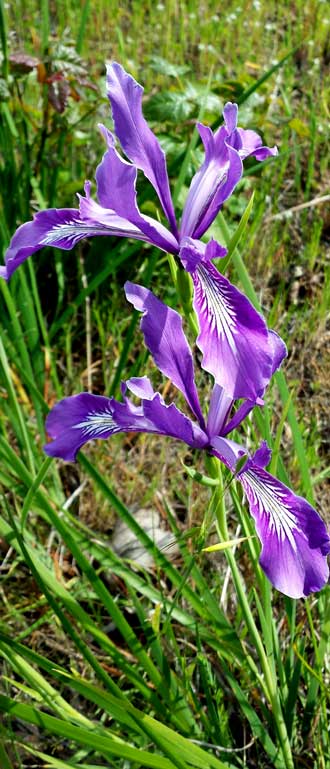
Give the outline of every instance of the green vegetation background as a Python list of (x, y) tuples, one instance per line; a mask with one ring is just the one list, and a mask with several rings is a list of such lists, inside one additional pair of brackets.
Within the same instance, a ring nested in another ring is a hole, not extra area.
[[(45, 415), (56, 399), (89, 387), (97, 393), (117, 393), (121, 377), (152, 369), (143, 349), (136, 322), (123, 299), (122, 284), (127, 279), (150, 283), (163, 300), (178, 305), (165, 257), (137, 243), (99, 238), (68, 252), (44, 249), (19, 270), (8, 286), (0, 285), (0, 448), (2, 591), (0, 651), (4, 663), (0, 707), (5, 715), (0, 740), (0, 764), (3, 769), (32, 766), (79, 767), (231, 767), (330, 767), (329, 727), (329, 592), (297, 604), (271, 592), (259, 569), (253, 539), (236, 551), (250, 611), (265, 649), (271, 677), (265, 686), (265, 671), (233, 576), (229, 578), (225, 556), (196, 556), (195, 535), (208, 504), (208, 489), (193, 482), (181, 467), (192, 460), (185, 448), (149, 437), (121, 437), (90, 447), (77, 466), (54, 466), (42, 454)], [(247, 229), (232, 262), (231, 277), (254, 297), (240, 258), (251, 275), (256, 294), (270, 325), (283, 335), (290, 349), (284, 379), (276, 382), (268, 398), (268, 417), (275, 448), (274, 468), (283, 479), (284, 463), (294, 488), (309, 497), (329, 522), (330, 232), (329, 175), (330, 12), (327, 2), (246, 1), (226, 3), (171, 0), (167, 2), (31, 1), (0, 3), (2, 54), (0, 88), (0, 240), (4, 251), (16, 227), (44, 207), (73, 206), (86, 178), (92, 179), (105, 148), (96, 124), (112, 125), (105, 89), (105, 60), (118, 59), (145, 87), (145, 114), (165, 148), (178, 211), (202, 154), (193, 129), (202, 109), (204, 121), (216, 126), (225, 100), (240, 102), (240, 125), (258, 129), (268, 145), (278, 144), (280, 157), (261, 166), (252, 162), (212, 231), (222, 241), (234, 233), (254, 190), (256, 196)], [(135, 567), (108, 545), (118, 515), (157, 563), (150, 572)], [(137, 513), (144, 509), (177, 540), (175, 553), (155, 546)], [(253, 533), (240, 500), (233, 493), (228, 512), (232, 535)], [(157, 216), (157, 203), (149, 185), (139, 182), (139, 200), (144, 211)], [(266, 429), (262, 415), (247, 428), (256, 440)], [(208, 386), (200, 375), (201, 396), (207, 404)], [(283, 743), (280, 716), (294, 755)]]

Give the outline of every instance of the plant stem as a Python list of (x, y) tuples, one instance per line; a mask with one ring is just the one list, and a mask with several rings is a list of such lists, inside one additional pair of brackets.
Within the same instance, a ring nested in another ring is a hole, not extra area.
[[(270, 666), (262, 639), (254, 620), (253, 615), (247, 597), (244, 583), (231, 548), (226, 548), (225, 553), (231, 572), (233, 581), (245, 621), (256, 650), (266, 685), (264, 689), (271, 706), (286, 769), (294, 769), (291, 748), (277, 688), (277, 682)], [(215, 487), (212, 496), (212, 503), (220, 536), (223, 541), (228, 541), (229, 538), (226, 517), (221, 468), (220, 462), (215, 458), (208, 457), (207, 466), (209, 474), (219, 480), (219, 485)]]

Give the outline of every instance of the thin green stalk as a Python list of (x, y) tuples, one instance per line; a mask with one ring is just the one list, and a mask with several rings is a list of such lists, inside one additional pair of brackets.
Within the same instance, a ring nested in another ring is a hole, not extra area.
[(28, 461), (29, 469), (34, 477), (35, 471), (35, 466), (34, 459), (31, 447), (31, 444), (22, 411), (18, 403), (12, 382), (6, 354), (1, 338), (0, 339), (0, 362), (2, 366), (4, 378), (9, 397), (10, 397), (13, 410), (16, 416), (20, 429), (22, 441), (25, 448), (27, 461)]
[(86, 29), (89, 14), (90, 10), (90, 0), (85, 0), (80, 15), (80, 24), (77, 37), (76, 48), (77, 53), (81, 55), (82, 53), (84, 40)]
[(44, 345), (48, 355), (54, 387), (55, 387), (57, 397), (62, 397), (62, 389), (57, 375), (56, 366), (54, 364), (53, 357), (50, 345), (49, 336), (41, 306), (34, 268), (32, 261), (28, 260), (27, 264), (28, 266), (29, 274), (36, 313)]
[[(12, 336), (15, 340), (15, 346), (20, 358), (22, 368), (33, 383), (35, 379), (27, 347), (25, 344), (23, 331), (17, 314), (17, 309), (14, 303), (8, 286), (5, 280), (0, 280), (0, 286), (7, 308), (12, 328)], [(31, 395), (36, 414), (39, 433), (43, 436), (44, 427), (43, 418), (43, 414), (41, 409), (39, 400), (32, 391)]]
[(32, 484), (24, 501), (21, 516), (21, 526), (23, 531), (25, 526), (26, 520), (34, 495), (41, 485), (52, 463), (52, 457), (47, 457), (42, 464), (38, 473)]
[[(230, 568), (241, 610), (258, 655), (266, 686), (269, 701), (271, 705), (275, 723), (285, 763), (287, 769), (294, 769), (292, 753), (287, 731), (277, 690), (277, 682), (270, 666), (262, 640), (256, 625), (248, 602), (244, 585), (232, 550), (228, 548), (225, 552)], [(208, 470), (212, 476), (219, 479), (219, 485), (214, 489), (212, 497), (219, 533), (223, 541), (228, 541), (228, 533), (223, 488), (221, 481), (221, 470), (220, 463), (214, 458), (208, 458)]]
[(2, 50), (3, 59), (2, 60), (2, 76), (6, 81), (8, 77), (8, 53), (7, 44), (8, 36), (6, 20), (6, 16), (5, 5), (4, 0), (0, 0), (0, 35)]
[(12, 764), (8, 755), (5, 749), (2, 738), (0, 736), (0, 764), (2, 768), (3, 769), (13, 769), (13, 764)]
[(49, 40), (50, 28), (49, 5), (49, 0), (41, 0), (41, 44), (43, 55), (47, 52)]

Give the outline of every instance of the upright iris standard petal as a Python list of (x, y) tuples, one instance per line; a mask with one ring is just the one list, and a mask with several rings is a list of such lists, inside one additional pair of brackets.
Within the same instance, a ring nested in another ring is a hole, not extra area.
[(183, 394), (192, 411), (203, 426), (204, 424), (194, 378), (193, 362), (190, 348), (182, 328), (182, 320), (179, 314), (156, 298), (151, 291), (142, 286), (127, 282), (125, 286), (126, 297), (136, 309), (143, 313), (141, 324), (141, 329), (144, 335), (145, 343), (151, 353), (156, 364), (161, 372), (170, 379)]
[[(200, 330), (197, 343), (203, 354), (202, 367), (214, 376), (215, 380), (232, 399), (245, 398), (255, 401), (258, 396), (262, 394), (270, 379), (273, 355), (267, 327), (262, 317), (256, 311), (246, 297), (239, 291), (209, 262), (203, 261), (202, 255), (205, 245), (186, 237), (182, 251), (187, 259), (187, 253), (191, 248), (196, 258), (196, 252), (201, 254), (200, 262), (192, 274), (194, 286), (194, 306), (198, 319)], [(254, 359), (251, 366), (251, 355)]]
[(145, 381), (134, 385), (142, 391), (146, 389), (147, 399), (141, 401), (141, 406), (136, 406), (127, 399), (122, 403), (114, 399), (82, 393), (64, 399), (54, 406), (46, 419), (46, 428), (53, 441), (44, 447), (45, 452), (50, 456), (62, 458), (67, 461), (74, 461), (78, 450), (90, 440), (99, 439), (106, 439), (117, 432), (138, 432), (162, 434), (181, 440), (193, 447), (202, 448), (207, 444), (207, 435), (173, 404), (167, 406), (158, 392), (151, 395), (149, 385)]
[(244, 159), (250, 156), (254, 156), (258, 161), (262, 161), (269, 157), (275, 157), (278, 153), (277, 147), (270, 148), (262, 144), (262, 141), (259, 135), (255, 132), (251, 130), (246, 130), (238, 127), (237, 132), (237, 138), (235, 144), (241, 158)]
[(238, 152), (227, 144), (227, 133), (225, 127), (221, 127), (214, 135), (210, 128), (201, 124), (197, 125), (205, 150), (205, 160), (203, 164), (193, 177), (184, 208), (180, 230), (181, 239), (187, 236), (197, 239), (203, 235), (217, 215), (222, 205), (231, 194), (242, 175), (243, 167)]
[(175, 214), (171, 197), (167, 172), (165, 155), (157, 139), (145, 120), (142, 110), (143, 87), (117, 63), (114, 62), (107, 67), (107, 83), (108, 95), (111, 105), (116, 134), (126, 155), (138, 168), (142, 170), (156, 190), (166, 216), (171, 226), (172, 232), (176, 237), (177, 233)]
[(142, 215), (138, 208), (136, 198), (136, 186), (137, 168), (119, 155), (115, 148), (113, 135), (104, 126), (100, 125), (100, 129), (107, 143), (107, 150), (103, 157), (102, 161), (97, 168), (95, 176), (97, 185), (97, 196), (101, 207), (111, 210), (120, 216), (125, 218), (135, 225), (146, 239), (163, 250), (176, 254), (178, 247), (178, 243), (172, 233), (156, 220)]
[(293, 598), (303, 597), (322, 589), (329, 577), (329, 570), (325, 556), (330, 552), (330, 541), (324, 523), (312, 506), (304, 499), (296, 495), (288, 488), (258, 465), (249, 460), (247, 470), (243, 470), (239, 476), (249, 503), (251, 513), (255, 520), (257, 532), (262, 544), (260, 563), (268, 578), (277, 589)]

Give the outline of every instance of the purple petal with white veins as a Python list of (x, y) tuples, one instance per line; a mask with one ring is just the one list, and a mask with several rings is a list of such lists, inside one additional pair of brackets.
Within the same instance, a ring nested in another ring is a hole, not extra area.
[(227, 395), (233, 399), (246, 398), (255, 401), (258, 396), (262, 395), (271, 377), (272, 351), (266, 325), (263, 319), (256, 311), (246, 297), (239, 291), (210, 263), (200, 263), (192, 275), (194, 286), (194, 308), (196, 312), (200, 329), (197, 344), (203, 354), (202, 367), (214, 376), (216, 383), (223, 387)]
[(205, 148), (205, 161), (193, 177), (184, 208), (180, 230), (181, 238), (188, 236), (197, 239), (201, 237), (211, 224), (217, 215), (223, 203), (231, 194), (242, 175), (243, 168), (241, 160), (237, 151), (227, 144), (227, 131), (224, 125), (214, 134), (209, 127), (198, 124), (198, 129)]
[(81, 393), (78, 395), (66, 398), (56, 404), (49, 414), (46, 421), (46, 429), (53, 441), (45, 446), (44, 450), (49, 456), (58, 457), (68, 461), (74, 461), (78, 450), (90, 440), (99, 439), (106, 439), (115, 433), (124, 432), (136, 432), (161, 434), (178, 439), (195, 448), (202, 448), (207, 445), (208, 441), (206, 434), (173, 404), (167, 406), (159, 393), (153, 393), (153, 397), (141, 401), (141, 406), (136, 406), (127, 399), (122, 403), (112, 398)]
[(136, 200), (136, 186), (137, 168), (123, 159), (116, 151), (112, 134), (104, 126), (98, 125), (107, 143), (108, 148), (101, 162), (96, 171), (97, 192), (98, 200), (103, 208), (110, 209), (120, 216), (128, 220), (134, 225), (147, 237), (148, 241), (153, 243), (160, 248), (175, 254), (178, 249), (178, 244), (172, 233), (156, 220), (142, 215), (138, 208)]
[(50, 209), (36, 214), (33, 220), (21, 225), (16, 231), (5, 254), (5, 266), (1, 267), (0, 275), (8, 280), (18, 267), (31, 255), (46, 246), (52, 246), (66, 250), (72, 249), (80, 239), (94, 235), (105, 234), (101, 225), (92, 225), (82, 222), (78, 209)]
[(235, 472), (236, 466), (238, 461), (247, 454), (247, 450), (237, 443), (229, 439), (219, 436), (211, 437), (210, 444), (212, 448), (211, 453), (216, 456), (233, 472)]
[(78, 450), (87, 442), (96, 438), (104, 439), (121, 430), (113, 418), (113, 406), (114, 400), (101, 396), (92, 395), (88, 393), (82, 393), (63, 399), (55, 405), (48, 415), (46, 421), (46, 430), (53, 441), (44, 447), (44, 451), (50, 456), (59, 457), (67, 461), (75, 461)]
[(330, 551), (330, 540), (324, 523), (318, 514), (306, 500), (294, 494), (291, 490), (252, 461), (248, 463), (248, 469), (240, 473), (238, 477), (243, 487), (249, 503), (251, 513), (255, 520), (257, 532), (262, 544), (260, 564), (271, 582), (278, 590), (293, 598), (303, 597), (320, 590), (328, 580), (329, 572), (326, 556)]
[(142, 286), (127, 282), (124, 287), (127, 299), (131, 302), (136, 309), (143, 313), (141, 324), (141, 329), (144, 335), (145, 343), (151, 353), (156, 364), (161, 372), (172, 381), (184, 395), (192, 411), (204, 428), (204, 422), (200, 407), (198, 396), (194, 379), (193, 361), (191, 351), (182, 328), (182, 320), (179, 314), (155, 297), (151, 291)]
[(177, 231), (174, 210), (170, 192), (165, 155), (157, 139), (145, 120), (142, 110), (142, 103), (143, 89), (118, 63), (114, 62), (107, 67), (107, 83), (108, 95), (111, 105), (116, 134), (126, 155), (137, 167), (141, 169), (154, 187), (170, 224), (173, 234), (177, 237)]

